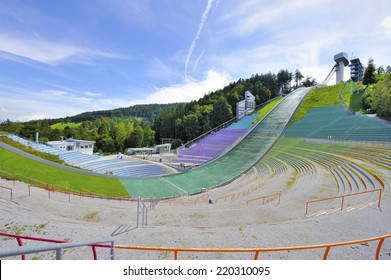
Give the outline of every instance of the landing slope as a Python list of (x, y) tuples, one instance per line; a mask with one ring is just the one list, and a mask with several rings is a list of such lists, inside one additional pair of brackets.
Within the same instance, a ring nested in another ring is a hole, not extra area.
[(161, 197), (178, 196), (197, 193), (204, 189), (211, 189), (222, 185), (234, 179), (255, 164), (270, 148), (275, 142), (284, 130), (295, 111), (304, 97), (312, 88), (299, 88), (290, 94), (255, 127), (239, 144), (227, 153), (210, 163), (188, 172), (184, 173), (167, 176), (161, 178), (136, 180), (132, 179), (126, 179), (120, 180), (132, 197), (152, 198)]

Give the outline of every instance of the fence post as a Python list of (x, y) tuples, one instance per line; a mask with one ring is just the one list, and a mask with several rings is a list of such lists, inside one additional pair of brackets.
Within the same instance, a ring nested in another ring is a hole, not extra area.
[(57, 249), (56, 250), (56, 260), (62, 260), (63, 258), (63, 249), (62, 247)]
[(94, 260), (97, 260), (97, 256), (96, 247), (95, 245), (91, 245), (92, 250), (93, 254)]
[(341, 211), (343, 211), (344, 203), (344, 197), (346, 196), (342, 196), (341, 209)]
[(331, 248), (330, 246), (327, 246), (323, 257), (323, 260), (326, 260), (328, 256), (329, 252)]
[[(22, 247), (23, 246), (23, 242), (21, 238), (17, 237), (16, 239), (19, 246)], [(22, 254), (22, 260), (26, 260), (26, 258), (25, 254)]]
[(281, 194), (279, 191), (278, 196), (278, 206), (280, 204), (281, 198)]
[(114, 241), (109, 242), (111, 243), (110, 254), (110, 259), (113, 260), (114, 260), (115, 256), (114, 258)]
[(375, 259), (378, 260), (379, 260), (380, 252), (382, 246), (384, 242), (385, 238), (381, 238), (383, 239), (380, 239), (377, 247)]
[(137, 229), (139, 226), (139, 213), (140, 201), (140, 197), (138, 197), (137, 204)]

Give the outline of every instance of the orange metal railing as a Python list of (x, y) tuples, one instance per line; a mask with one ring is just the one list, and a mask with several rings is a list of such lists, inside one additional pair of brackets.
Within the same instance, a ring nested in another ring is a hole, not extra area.
[(178, 252), (191, 253), (253, 253), (254, 255), (253, 259), (256, 260), (258, 259), (260, 253), (275, 252), (279, 252), (283, 251), (287, 252), (294, 251), (306, 250), (319, 249), (325, 249), (323, 256), (323, 260), (327, 260), (331, 248), (338, 247), (346, 246), (350, 245), (370, 242), (379, 241), (377, 247), (375, 255), (375, 259), (379, 260), (381, 248), (386, 238), (391, 238), (391, 234), (386, 235), (370, 238), (358, 240), (344, 242), (334, 243), (315, 245), (301, 246), (289, 247), (265, 248), (185, 248), (163, 247), (153, 247), (135, 246), (131, 246), (115, 245), (114, 248), (117, 249), (135, 250), (142, 251), (156, 251), (173, 252), (175, 260), (178, 260)]
[[(179, 252), (184, 253), (254, 253), (253, 259), (257, 261), (260, 253), (277, 252), (284, 252), (308, 250), (321, 249), (325, 249), (323, 256), (323, 260), (327, 260), (331, 248), (340, 247), (356, 244), (372, 242), (378, 241), (378, 242), (375, 254), (375, 258), (377, 261), (380, 257), (380, 252), (383, 244), (386, 239), (391, 238), (391, 234), (390, 234), (364, 239), (343, 242), (304, 246), (260, 248), (187, 248), (165, 247), (154, 247), (134, 246), (114, 245), (113, 248), (123, 250), (148, 251), (173, 252), (175, 260), (178, 260)], [(71, 242), (68, 240), (59, 240), (37, 237), (25, 236), (0, 232), (0, 236), (12, 237), (18, 240), (18, 246), (23, 246), (22, 239), (28, 239), (42, 242), (59, 243)], [(97, 260), (96, 247), (105, 248), (111, 248), (110, 245), (98, 244), (91, 245), (94, 257)], [(21, 259), (25, 259), (23, 255)]]
[(378, 175), (374, 174), (373, 175), (378, 181), (381, 185), (384, 190), (385, 187), (385, 183), (383, 181)]
[(280, 203), (281, 197), (281, 193), (280, 192), (272, 194), (259, 197), (255, 198), (256, 199), (247, 200), (247, 207), (251, 202), (259, 200), (263, 200), (263, 203), (261, 204), (265, 204), (266, 197), (267, 198), (273, 197), (277, 196), (278, 198), (278, 206)]
[(314, 203), (316, 203), (331, 200), (341, 199), (341, 208), (340, 206), (341, 211), (343, 211), (345, 202), (345, 198), (347, 197), (361, 195), (370, 193), (379, 192), (378, 203), (378, 207), (380, 208), (382, 192), (384, 190), (380, 189), (374, 189), (376, 190), (371, 190), (360, 192), (349, 194), (332, 197), (315, 200), (310, 201), (306, 202), (306, 211), (305, 215), (308, 215), (309, 204)]

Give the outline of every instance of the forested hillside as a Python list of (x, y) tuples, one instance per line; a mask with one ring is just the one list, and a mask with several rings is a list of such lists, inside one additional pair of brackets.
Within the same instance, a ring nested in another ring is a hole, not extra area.
[(179, 139), (183, 142), (189, 141), (236, 116), (236, 103), (244, 98), (244, 92), (249, 91), (255, 96), (257, 105), (263, 103), (276, 96), (282, 87), (288, 93), (290, 90), (290, 83), (294, 75), (287, 70), (281, 70), (277, 75), (271, 73), (255, 75), (247, 79), (240, 79), (236, 82), (231, 83), (222, 89), (212, 92), (197, 100), (180, 106), (178, 108), (165, 111), (156, 118), (153, 126), (156, 133), (156, 139), (164, 138)]
[[(33, 140), (36, 132), (39, 132), (41, 142), (59, 140), (61, 136), (68, 138), (72, 137), (78, 139), (92, 140), (96, 142), (96, 151), (112, 153), (121, 152), (130, 147), (149, 147), (161, 142), (161, 138), (170, 138), (178, 144), (193, 139), (232, 118), (236, 115), (236, 103), (244, 98), (244, 92), (248, 90), (255, 96), (257, 105), (263, 103), (279, 94), (280, 88), (289, 93), (292, 79), (296, 80), (296, 85), (303, 77), (297, 69), (294, 75), (287, 70), (282, 70), (277, 74), (270, 73), (255, 75), (247, 79), (240, 79), (236, 82), (231, 83), (224, 88), (206, 94), (197, 101), (192, 101), (188, 103), (137, 105), (129, 107), (103, 111), (87, 112), (71, 117), (30, 121), (25, 123), (6, 121), (0, 125), (0, 130), (11, 132)], [(307, 83), (315, 83), (314, 79), (307, 78)]]
[[(77, 123), (87, 121), (93, 121), (98, 118), (103, 117), (112, 118), (116, 118), (137, 117), (147, 121), (151, 122), (161, 113), (166, 110), (175, 108), (184, 103), (172, 103), (170, 104), (148, 104), (136, 105), (124, 108), (120, 108), (111, 110), (104, 110), (98, 111), (86, 112), (73, 116), (63, 118), (51, 119), (47, 119), (50, 125), (58, 123)], [(33, 121), (34, 124), (38, 121)]]

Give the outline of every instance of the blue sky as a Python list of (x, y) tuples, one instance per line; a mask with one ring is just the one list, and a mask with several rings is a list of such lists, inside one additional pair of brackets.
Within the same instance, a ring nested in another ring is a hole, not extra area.
[[(23, 121), (41, 118), (65, 117), (88, 111), (109, 109), (139, 104), (197, 100), (206, 93), (223, 87), (229, 83), (256, 73), (278, 72), (281, 68), (293, 71), (298, 68), (304, 76), (314, 77), (321, 83), (333, 65), (333, 55), (342, 51), (359, 58), (366, 65), (369, 58), (373, 58), (376, 65), (391, 66), (391, 0), (352, 1), (326, 0), (315, 1), (293, 0), (264, 1), (260, 0), (71, 0), (62, 1), (42, 0), (1, 0), (0, 5), (0, 121), (7, 119)], [(345, 77), (349, 75), (347, 67)]]

